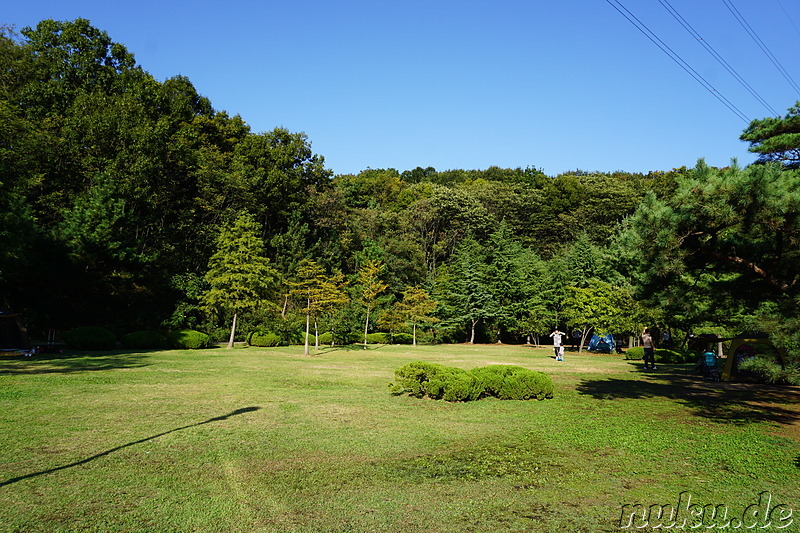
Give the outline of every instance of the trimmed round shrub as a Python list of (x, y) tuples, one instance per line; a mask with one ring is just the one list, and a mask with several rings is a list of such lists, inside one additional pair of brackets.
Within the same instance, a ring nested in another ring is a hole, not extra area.
[(644, 348), (641, 346), (637, 346), (628, 349), (625, 353), (625, 360), (642, 360), (644, 355)]
[(321, 334), (320, 334), (318, 339), (320, 344), (323, 345), (330, 345), (333, 341), (333, 336), (331, 332), (326, 332)]
[(695, 362), (696, 356), (692, 352), (684, 351), (679, 351), (667, 349), (656, 349), (655, 351), (654, 358), (657, 363), (668, 364), (683, 364)]
[[(654, 353), (654, 358), (657, 363), (666, 364), (684, 364), (694, 362), (696, 356), (691, 352), (684, 352), (667, 349), (656, 349)], [(625, 360), (642, 360), (644, 356), (644, 347), (638, 346), (628, 349), (625, 353)]]
[(281, 345), (281, 339), (279, 335), (271, 332), (253, 332), (248, 339), (248, 343), (250, 346), (267, 347), (273, 347)]
[(147, 330), (143, 330), (130, 333), (125, 335), (121, 338), (121, 342), (124, 347), (132, 349), (153, 349), (164, 348), (167, 344), (167, 340), (165, 336), (155, 331)]
[(377, 333), (373, 333), (367, 334), (367, 344), (387, 344), (389, 341), (389, 336), (387, 333), (379, 332)]
[(398, 333), (393, 336), (392, 340), (394, 344), (409, 345), (413, 343), (413, 335), (408, 333)]
[(478, 399), (482, 391), (475, 377), (464, 370), (434, 363), (418, 362), (412, 362), (395, 371), (397, 383), (392, 385), (392, 394), (399, 394), (408, 393), (416, 397), (422, 397), (427, 396), (434, 399), (444, 399), (448, 401), (465, 401)]
[(434, 399), (443, 399), (447, 401), (469, 401), (491, 396), (503, 399), (516, 399), (520, 400), (553, 398), (553, 381), (547, 375), (521, 367), (510, 365), (492, 365), (467, 371), (437, 364), (417, 361), (407, 364), (395, 371), (396, 382), (390, 385), (390, 392), (396, 395), (407, 393), (416, 397), (427, 396)]
[(492, 365), (474, 369), (471, 372), (482, 385), (486, 395), (493, 396), (500, 399), (515, 400), (544, 399), (553, 398), (554, 386), (551, 378), (544, 373), (513, 365)]
[(115, 334), (105, 328), (94, 326), (77, 327), (69, 332), (65, 335), (65, 340), (69, 348), (84, 350), (111, 350), (115, 348), (117, 339)]
[(167, 337), (168, 342), (171, 347), (177, 349), (196, 349), (207, 348), (212, 345), (210, 336), (204, 333), (195, 330), (186, 329), (170, 332)]

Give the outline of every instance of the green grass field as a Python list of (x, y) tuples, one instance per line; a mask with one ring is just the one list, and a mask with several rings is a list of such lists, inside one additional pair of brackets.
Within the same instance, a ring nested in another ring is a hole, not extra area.
[[(566, 362), (554, 362), (551, 350), (518, 346), (454, 345), (325, 349), (313, 357), (303, 357), (302, 347), (46, 356), (34, 360), (0, 359), (0, 531), (395, 532), (490, 532), (619, 531), (623, 504), (676, 504), (682, 492), (701, 504), (725, 504), (737, 517), (764, 492), (795, 511), (785, 531), (800, 531), (800, 391), (796, 389), (704, 382), (687, 366), (665, 366), (648, 373), (618, 356), (567, 353)], [(391, 396), (387, 386), (396, 368), (418, 359), (468, 369), (487, 364), (515, 364), (549, 373), (557, 386), (554, 400), (522, 402), (488, 399), (464, 404)]]

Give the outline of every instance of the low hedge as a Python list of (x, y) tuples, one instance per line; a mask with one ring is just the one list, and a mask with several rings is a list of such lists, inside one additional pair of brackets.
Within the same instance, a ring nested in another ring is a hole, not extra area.
[[(654, 353), (654, 358), (656, 363), (667, 364), (683, 364), (695, 362), (696, 355), (688, 351), (678, 351), (667, 349), (656, 349)], [(625, 360), (642, 360), (644, 356), (644, 348), (640, 346), (629, 348), (625, 353)]]
[(133, 332), (125, 335), (121, 339), (121, 343), (125, 348), (134, 349), (154, 349), (165, 348), (167, 345), (167, 340), (165, 336), (155, 331), (147, 330)]
[(248, 338), (248, 343), (250, 346), (265, 347), (273, 347), (281, 345), (281, 338), (278, 334), (271, 332), (265, 332), (257, 331), (250, 334)]
[(392, 338), (392, 342), (395, 344), (409, 345), (413, 343), (413, 335), (408, 333), (395, 333)]
[(419, 361), (406, 364), (395, 371), (396, 383), (390, 384), (390, 393), (397, 395), (407, 393), (416, 397), (427, 397), (449, 401), (468, 401), (488, 397), (522, 400), (552, 398), (554, 388), (552, 380), (543, 373), (512, 365), (492, 365), (467, 371), (434, 363), (428, 363)]
[(367, 334), (366, 338), (367, 344), (385, 344), (389, 343), (389, 335), (386, 333), (379, 332), (377, 333), (373, 333)]
[(186, 329), (182, 330), (174, 331), (168, 334), (167, 338), (169, 346), (176, 349), (199, 349), (211, 347), (212, 344), (210, 336), (204, 333), (195, 330)]
[(117, 339), (114, 333), (102, 327), (94, 326), (85, 326), (73, 329), (66, 334), (65, 340), (69, 348), (83, 350), (113, 350), (116, 346)]

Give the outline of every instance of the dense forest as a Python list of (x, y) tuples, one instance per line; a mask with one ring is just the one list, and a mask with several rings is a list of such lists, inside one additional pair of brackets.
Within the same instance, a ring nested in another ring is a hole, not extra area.
[(355, 175), (333, 175), (306, 135), (281, 129), (253, 133), (243, 117), (214, 109), (185, 76), (158, 81), (137, 64), (132, 53), (84, 19), (67, 22), (43, 21), (34, 28), (0, 30), (0, 305), (23, 311), (33, 337), (85, 325), (102, 325), (119, 334), (145, 329), (196, 328), (224, 341), (235, 317), (237, 341), (254, 330), (269, 331), (290, 341), (308, 326), (341, 342), (356, 341), (373, 332), (415, 336), (427, 342), (527, 342), (557, 327), (635, 336), (646, 325), (670, 331), (677, 340), (692, 334), (766, 331), (793, 354), (794, 364), (781, 369), (780, 379), (798, 379), (798, 261), (800, 257), (800, 107), (791, 107), (785, 116), (753, 121), (740, 137), (761, 157), (753, 166), (712, 168), (700, 160), (695, 167), (645, 173), (575, 171), (549, 177), (535, 167), (485, 170), (367, 169)]

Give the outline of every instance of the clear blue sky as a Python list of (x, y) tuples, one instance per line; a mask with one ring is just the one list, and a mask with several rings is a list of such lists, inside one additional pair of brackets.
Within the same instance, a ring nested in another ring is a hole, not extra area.
[[(187, 76), (216, 109), (239, 115), (258, 133), (279, 126), (307, 134), (314, 150), (335, 173), (354, 173), (369, 167), (405, 169), (432, 166), (438, 169), (536, 166), (551, 176), (571, 169), (645, 171), (694, 165), (701, 156), (711, 165), (724, 166), (735, 156), (744, 165), (755, 160), (738, 137), (747, 124), (686, 73), (604, 0), (336, 1), (277, 2), (272, 0), (95, 2), (86, 0), (7, 2), (0, 15), (0, 22), (22, 28), (44, 19), (68, 20), (86, 18), (132, 52), (141, 66), (161, 81), (175, 75)], [(670, 4), (776, 112), (783, 114), (800, 96), (734, 18), (723, 0), (670, 0)], [(655, 0), (620, 0), (634, 14), (749, 119), (767, 117), (771, 112), (745, 89)], [(728, 0), (741, 14), (795, 81), (800, 82), (800, 4), (795, 0)]]

